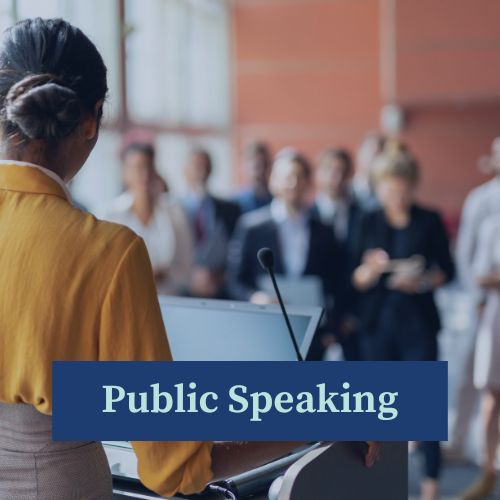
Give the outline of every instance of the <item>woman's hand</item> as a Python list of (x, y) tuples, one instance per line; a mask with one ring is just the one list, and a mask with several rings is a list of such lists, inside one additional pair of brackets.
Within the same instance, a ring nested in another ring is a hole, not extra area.
[(366, 467), (372, 467), (375, 463), (375, 462), (379, 460), (380, 456), (380, 443), (375, 441), (367, 441), (368, 448), (367, 452), (365, 456), (365, 463)]
[(390, 278), (387, 283), (388, 288), (407, 294), (418, 294), (430, 292), (444, 284), (446, 281), (446, 275), (440, 269), (436, 268), (425, 272), (426, 273), (400, 274), (393, 274)]
[(271, 304), (278, 303), (277, 299), (275, 299), (271, 296), (265, 292), (261, 291), (257, 291), (252, 294), (250, 301), (252, 304), (261, 305), (267, 305)]
[(192, 272), (190, 288), (192, 294), (196, 296), (209, 298), (217, 295), (218, 289), (219, 284), (216, 276), (209, 270), (205, 268), (197, 267)]
[(375, 273), (379, 274), (379, 275), (383, 273), (386, 267), (389, 260), (389, 256), (385, 250), (379, 248), (377, 249), (372, 249), (365, 252), (362, 260), (362, 264), (366, 266)]
[(487, 288), (491, 289), (500, 290), (500, 270), (496, 269), (489, 274), (478, 277), (477, 280), (478, 285), (483, 288)]
[(387, 252), (382, 249), (373, 249), (365, 252), (363, 256), (361, 265), (354, 271), (353, 280), (354, 286), (361, 291), (367, 290), (376, 284), (386, 269), (389, 258)]

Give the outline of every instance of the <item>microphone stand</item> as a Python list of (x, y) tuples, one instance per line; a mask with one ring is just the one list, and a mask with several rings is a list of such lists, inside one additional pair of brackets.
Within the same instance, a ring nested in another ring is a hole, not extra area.
[(292, 329), (291, 324), (282, 299), (273, 271), (269, 268), (269, 272), (272, 282), (274, 288), (286, 323), (297, 357), (299, 361), (304, 361), (301, 354), (294, 334)]
[(274, 255), (271, 249), (267, 248), (263, 248), (258, 251), (257, 257), (262, 267), (267, 271), (270, 276), (282, 313), (297, 357), (298, 361), (304, 361), (298, 345), (287, 313), (275, 277), (273, 269), (274, 261)]

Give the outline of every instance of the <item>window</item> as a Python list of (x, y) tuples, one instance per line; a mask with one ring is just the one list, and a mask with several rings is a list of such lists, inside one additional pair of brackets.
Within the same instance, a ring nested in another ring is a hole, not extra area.
[(229, 123), (228, 52), (227, 15), (225, 3), (220, 0), (150, 0), (146, 2), (138, 0), (126, 0), (126, 22), (131, 31), (127, 38), (127, 63), (128, 107), (132, 121), (161, 123), (169, 126), (225, 128)]
[(230, 133), (229, 38), (229, 9), (227, 0), (88, 0), (0, 0), (0, 28), (4, 29), (15, 21), (29, 17), (62, 17), (82, 29), (96, 45), (102, 54), (108, 69), (109, 96), (106, 105), (100, 139), (84, 168), (73, 181), (72, 190), (77, 200), (92, 209), (121, 192), (121, 175), (118, 155), (123, 133), (132, 129), (147, 129), (154, 135), (158, 153), (158, 169), (176, 193), (183, 190), (183, 169), (188, 152), (194, 144), (206, 147), (213, 156), (215, 168), (212, 186), (221, 193), (227, 192), (232, 184)]

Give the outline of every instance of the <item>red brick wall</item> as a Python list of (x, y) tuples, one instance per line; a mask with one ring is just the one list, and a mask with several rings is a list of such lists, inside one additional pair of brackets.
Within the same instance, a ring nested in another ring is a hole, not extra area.
[(306, 0), (232, 0), (234, 101), (234, 139), (236, 156), (245, 143), (256, 138), (267, 139), (275, 149), (292, 144), (313, 156), (326, 145), (342, 145), (355, 148), (365, 131), (378, 128), (380, 108), (387, 103), (399, 103), (408, 117), (404, 137), (421, 161), (424, 172), (421, 197), (454, 217), (459, 212), (464, 196), (470, 188), (484, 179), (475, 167), (477, 158), (488, 151), (490, 142), (500, 130), (500, 1), (496, 0)]

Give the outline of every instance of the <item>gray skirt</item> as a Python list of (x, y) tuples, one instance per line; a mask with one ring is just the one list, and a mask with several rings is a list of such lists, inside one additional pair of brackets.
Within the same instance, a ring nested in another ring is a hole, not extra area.
[(0, 500), (107, 500), (112, 498), (112, 483), (110, 469), (102, 445), (95, 442), (54, 442), (51, 438), (52, 417), (39, 413), (33, 406), (22, 404), (8, 404), (0, 403)]

